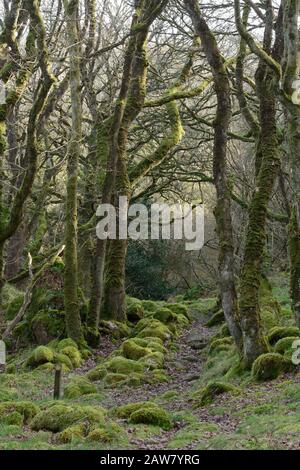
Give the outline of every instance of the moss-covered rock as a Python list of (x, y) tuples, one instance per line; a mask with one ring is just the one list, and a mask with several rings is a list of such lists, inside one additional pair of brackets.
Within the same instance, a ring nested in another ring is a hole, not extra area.
[(220, 310), (214, 314), (209, 320), (206, 324), (207, 327), (212, 327), (220, 324), (224, 322), (225, 320), (224, 314), (223, 310)]
[(159, 309), (154, 313), (153, 318), (167, 325), (172, 322), (176, 322), (177, 320), (177, 315), (170, 310), (169, 308), (164, 307)]
[(100, 328), (99, 328), (101, 333), (111, 336), (112, 338), (119, 339), (129, 337), (131, 334), (131, 330), (129, 326), (124, 323), (119, 322), (115, 321), (108, 321), (102, 320), (104, 321), (100, 321)]
[(240, 389), (233, 385), (225, 382), (210, 382), (209, 384), (198, 391), (194, 393), (193, 398), (194, 399), (193, 403), (195, 408), (205, 406), (213, 402), (216, 397), (226, 393), (235, 394), (240, 394)]
[(8, 414), (1, 419), (0, 417), (0, 422), (7, 425), (11, 425), (22, 426), (24, 421), (24, 416), (20, 413), (16, 411), (13, 412)]
[(144, 357), (143, 357), (139, 360), (146, 368), (151, 370), (163, 368), (164, 364), (164, 356), (162, 353), (158, 352), (151, 352)]
[(140, 345), (138, 343), (135, 339), (131, 339), (124, 342), (122, 346), (122, 353), (124, 357), (128, 359), (137, 360), (144, 357), (151, 353), (151, 349), (148, 348)]
[(17, 390), (13, 388), (8, 388), (0, 386), (0, 402), (9, 401), (11, 401), (18, 398), (18, 392)]
[[(48, 371), (53, 371), (55, 369), (55, 365), (52, 363), (48, 362), (48, 363), (43, 364), (39, 366), (36, 368), (37, 370)], [(63, 365), (66, 368), (62, 369), (67, 372), (71, 371), (70, 370), (69, 368)]]
[(151, 407), (156, 406), (154, 402), (149, 401), (147, 402), (140, 402), (132, 403), (118, 407), (113, 410), (113, 414), (118, 418), (123, 419), (129, 419), (131, 414), (141, 408)]
[(72, 379), (72, 381), (67, 385), (66, 386), (64, 392), (64, 396), (67, 398), (72, 399), (80, 397), (78, 396), (93, 394), (97, 393), (97, 389), (87, 378), (81, 377), (76, 377)]
[(84, 423), (88, 426), (94, 424), (100, 424), (104, 422), (105, 410), (99, 407), (73, 405), (72, 407), (62, 403), (57, 403), (38, 413), (33, 419), (30, 426), (34, 431), (38, 431), (42, 430), (54, 432), (60, 432), (69, 427), (76, 424), (82, 424)]
[(286, 337), (281, 339), (275, 344), (274, 349), (275, 352), (280, 354), (284, 354), (287, 352), (291, 352), (292, 350), (292, 346), (294, 342), (300, 340), (300, 337), (292, 336), (290, 337)]
[(116, 356), (111, 359), (107, 362), (105, 364), (106, 369), (110, 372), (120, 374), (124, 374), (126, 375), (131, 373), (132, 372), (142, 372), (144, 367), (143, 368), (143, 364), (133, 360), (127, 359), (121, 356)]
[(123, 430), (118, 424), (114, 423), (110, 423), (103, 427), (99, 427), (94, 429), (88, 434), (87, 439), (87, 440), (91, 442), (108, 443), (114, 442), (118, 440), (123, 433)]
[(71, 370), (74, 368), (71, 360), (66, 354), (60, 353), (56, 353), (58, 354), (55, 354), (54, 362), (59, 364), (64, 365), (70, 370)]
[(61, 350), (61, 354), (63, 354), (69, 358), (74, 368), (79, 368), (81, 365), (83, 361), (80, 353), (78, 349), (72, 346), (68, 346), (62, 349)]
[(54, 361), (54, 352), (49, 348), (45, 346), (38, 346), (32, 353), (28, 359), (26, 363), (26, 365), (32, 368), (34, 368), (46, 363), (50, 363)]
[(300, 336), (300, 329), (296, 327), (275, 327), (270, 330), (270, 331), (267, 338), (270, 345), (274, 345), (281, 339), (286, 337), (299, 336)]
[(157, 303), (153, 301), (149, 300), (145, 300), (141, 302), (144, 309), (144, 311), (151, 313), (157, 312), (156, 311), (159, 307)]
[(137, 335), (137, 337), (143, 338), (150, 337), (157, 337), (161, 339), (163, 341), (167, 341), (171, 339), (173, 335), (168, 327), (159, 321), (155, 320), (151, 320), (145, 327), (141, 329), (141, 330)]
[(79, 424), (68, 427), (61, 432), (57, 434), (55, 441), (56, 443), (61, 444), (71, 443), (75, 438), (79, 439), (83, 437), (84, 437), (86, 430), (86, 425), (84, 424)]
[(0, 421), (4, 419), (12, 413), (16, 412), (23, 416), (24, 422), (26, 424), (30, 422), (37, 414), (39, 412), (39, 408), (31, 402), (27, 401), (19, 401), (21, 402), (14, 401), (6, 402), (0, 403)]
[(129, 321), (133, 323), (137, 323), (138, 321), (144, 317), (144, 309), (142, 301), (141, 301), (137, 299), (128, 297), (127, 300), (126, 314)]
[(28, 326), (30, 333), (38, 344), (44, 345), (48, 344), (52, 340), (62, 336), (65, 332), (65, 316), (64, 311), (56, 310), (49, 310), (49, 308), (45, 308), (47, 309), (41, 310), (32, 317), (29, 321)]
[(182, 315), (186, 317), (190, 322), (191, 318), (191, 315), (187, 306), (179, 303), (170, 303), (169, 302), (168, 307), (171, 311), (177, 315)]
[(86, 374), (86, 378), (91, 381), (94, 382), (100, 381), (101, 380), (105, 377), (107, 373), (107, 369), (104, 366), (100, 365), (92, 369)]
[(253, 364), (252, 369), (252, 377), (257, 381), (263, 381), (275, 379), (281, 374), (289, 371), (293, 369), (293, 365), (291, 361), (281, 355), (277, 353), (267, 353), (258, 357)]
[(167, 411), (160, 407), (156, 405), (157, 406), (152, 406), (142, 407), (133, 412), (130, 416), (130, 422), (136, 424), (145, 424), (157, 426), (165, 430), (170, 430), (173, 425), (172, 420), (170, 415)]
[(234, 343), (234, 341), (232, 337), (225, 337), (223, 338), (217, 339), (213, 341), (212, 342), (209, 347), (209, 353), (212, 353), (216, 351), (225, 350), (231, 347)]
[(125, 382), (127, 380), (128, 376), (128, 375), (123, 374), (119, 373), (107, 373), (107, 374), (104, 379), (104, 381), (107, 386), (111, 386), (113, 387), (120, 384)]
[(71, 338), (67, 338), (62, 340), (57, 344), (56, 350), (61, 351), (65, 348), (68, 347), (72, 347), (76, 349), (78, 349), (78, 347), (76, 343)]

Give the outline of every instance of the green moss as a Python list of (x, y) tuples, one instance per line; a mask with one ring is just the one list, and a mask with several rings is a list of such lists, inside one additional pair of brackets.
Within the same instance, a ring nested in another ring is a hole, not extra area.
[(31, 428), (35, 431), (45, 430), (53, 432), (59, 432), (73, 425), (85, 423), (88, 425), (102, 423), (104, 420), (105, 411), (100, 407), (82, 406), (69, 406), (62, 403), (57, 403), (38, 413), (31, 422)]
[(37, 406), (32, 403), (27, 401), (23, 401), (19, 402), (11, 401), (13, 402), (6, 402), (0, 403), (0, 420), (1, 420), (11, 413), (16, 412), (22, 415), (24, 419), (24, 423), (26, 424), (38, 413), (39, 409)]
[[(43, 364), (37, 367), (37, 370), (40, 370), (45, 371), (45, 370), (49, 371), (53, 371), (55, 369), (55, 365), (52, 363), (48, 362), (48, 363)], [(65, 370), (68, 371), (70, 370), (67, 366)]]
[(165, 308), (161, 308), (154, 313), (153, 318), (167, 325), (172, 322), (176, 322), (177, 320), (177, 315), (172, 312), (169, 308), (163, 307)]
[(223, 338), (231, 336), (230, 335), (230, 333), (227, 323), (224, 323), (221, 327), (217, 334), (219, 338)]
[(137, 341), (134, 340), (136, 339), (132, 339), (124, 342), (122, 346), (122, 353), (124, 357), (128, 359), (137, 360), (146, 356), (149, 354), (151, 354), (151, 350), (148, 348), (139, 345)]
[(0, 389), (0, 402), (7, 401), (11, 401), (18, 398), (18, 393), (16, 389), (12, 389), (12, 388), (9, 389), (1, 386)]
[(130, 422), (136, 424), (145, 424), (152, 425), (160, 427), (165, 430), (170, 430), (173, 425), (171, 417), (169, 413), (162, 408), (158, 406), (153, 405), (153, 406), (142, 407), (133, 412), (130, 416)]
[(107, 373), (107, 374), (104, 379), (105, 384), (108, 386), (115, 386), (121, 383), (126, 381), (128, 377), (129, 376), (124, 374), (118, 373)]
[(76, 377), (72, 379), (72, 380), (65, 388), (64, 392), (64, 396), (69, 399), (72, 398), (72, 399), (77, 398), (83, 395), (93, 394), (97, 393), (97, 389), (87, 378), (81, 377)]
[(73, 368), (73, 364), (70, 358), (66, 355), (62, 353), (59, 353), (55, 354), (54, 362), (57, 363), (64, 365), (70, 370), (74, 369)]
[(101, 380), (106, 376), (107, 372), (106, 368), (104, 366), (100, 365), (92, 369), (86, 374), (86, 378), (91, 381), (94, 382), (100, 381)]
[(234, 341), (232, 337), (225, 337), (223, 338), (214, 340), (210, 345), (209, 349), (209, 353), (211, 353), (215, 351), (219, 351), (225, 349), (231, 348), (234, 343)]
[(62, 349), (61, 348), (61, 353), (67, 356), (71, 361), (74, 368), (78, 368), (81, 366), (82, 362), (81, 354), (80, 353), (78, 349), (72, 346), (68, 346)]
[(274, 345), (281, 339), (287, 337), (296, 336), (300, 336), (300, 329), (296, 327), (273, 327), (269, 333), (268, 337), (267, 337), (269, 344)]
[(155, 352), (151, 353), (150, 351), (150, 354), (148, 354), (144, 357), (140, 359), (140, 362), (143, 363), (146, 368), (151, 370), (155, 369), (159, 369), (163, 368), (164, 364), (164, 355), (159, 352)]
[(101, 321), (100, 322), (100, 332), (110, 336), (116, 339), (119, 339), (129, 337), (131, 334), (131, 330), (129, 326), (124, 323), (119, 322), (110, 320), (111, 321), (107, 321), (103, 320)]
[(240, 389), (228, 383), (224, 382), (211, 382), (200, 390), (194, 393), (193, 397), (194, 399), (194, 407), (196, 408), (208, 405), (208, 404), (212, 403), (217, 396), (227, 393), (232, 394), (240, 394)]
[(40, 365), (54, 361), (54, 355), (53, 351), (49, 348), (45, 346), (40, 346), (36, 348), (28, 359), (26, 365), (33, 368), (37, 367)]
[(154, 313), (158, 308), (158, 304), (156, 302), (148, 300), (144, 300), (143, 302), (142, 300), (142, 305), (145, 311), (147, 312)]
[(191, 320), (191, 316), (190, 314), (187, 306), (182, 304), (176, 303), (173, 304), (171, 303), (168, 304), (168, 309), (169, 309), (174, 313), (177, 315), (183, 315), (189, 320)]
[(60, 351), (67, 347), (71, 347), (77, 349), (78, 349), (78, 347), (76, 343), (72, 339), (68, 338), (67, 338), (60, 341), (59, 342), (57, 346), (57, 350)]
[(275, 352), (281, 354), (286, 354), (284, 353), (289, 352), (292, 350), (292, 346), (295, 341), (300, 340), (299, 335), (298, 337), (294, 336), (290, 336), (292, 337), (286, 337), (281, 339), (275, 344), (274, 349)]
[(141, 338), (152, 337), (157, 337), (159, 338), (163, 341), (167, 341), (171, 339), (172, 338), (172, 334), (170, 330), (167, 326), (156, 320), (152, 320), (143, 328), (141, 330), (138, 334), (137, 337)]
[(87, 439), (87, 440), (91, 442), (110, 443), (118, 440), (123, 434), (123, 430), (118, 424), (114, 423), (110, 423), (103, 427), (97, 428), (93, 430), (88, 434)]
[(143, 370), (143, 365), (138, 362), (133, 360), (127, 359), (121, 356), (117, 356), (115, 357), (114, 357), (106, 363), (105, 362), (105, 366), (109, 372), (111, 372), (121, 374), (129, 374), (132, 372), (142, 372)]
[(220, 310), (214, 314), (209, 320), (206, 324), (207, 327), (212, 327), (220, 324), (224, 322), (225, 319), (223, 310)]
[(127, 303), (126, 312), (127, 318), (130, 322), (135, 323), (137, 322), (144, 317), (144, 309), (143, 304), (140, 300), (133, 298), (128, 297), (130, 298), (127, 298)]
[(277, 353), (267, 353), (258, 357), (253, 364), (252, 369), (252, 377), (257, 381), (262, 381), (276, 379), (281, 373), (290, 371), (293, 367), (292, 362), (281, 355)]
[(132, 403), (118, 407), (113, 411), (114, 415), (118, 418), (123, 419), (129, 419), (130, 415), (134, 412), (142, 408), (151, 407), (155, 406), (155, 404), (156, 403), (148, 401), (150, 402), (140, 402)]
[(86, 428), (85, 424), (78, 424), (68, 427), (61, 432), (57, 434), (55, 441), (56, 443), (61, 444), (71, 443), (74, 439), (79, 439), (85, 436)]
[(1, 419), (1, 422), (5, 424), (10, 425), (22, 426), (24, 421), (24, 416), (20, 413), (16, 411), (13, 412), (8, 414)]

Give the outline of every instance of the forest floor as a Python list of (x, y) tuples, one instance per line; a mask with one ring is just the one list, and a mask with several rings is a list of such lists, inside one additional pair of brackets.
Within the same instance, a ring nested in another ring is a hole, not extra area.
[[(46, 431), (35, 432), (28, 425), (22, 426), (0, 423), (0, 449), (85, 449), (89, 450), (136, 449), (152, 449), (212, 450), (227, 449), (237, 450), (246, 449), (300, 449), (300, 374), (299, 369), (270, 382), (254, 383), (250, 373), (245, 373), (240, 377), (228, 377), (228, 371), (235, 365), (236, 357), (231, 350), (222, 350), (210, 357), (208, 348), (202, 348), (201, 344), (205, 345), (214, 337), (219, 327), (207, 328), (207, 312), (193, 311), (193, 321), (170, 345), (164, 366), (168, 377), (168, 381), (132, 387), (110, 388), (101, 381), (96, 382), (97, 392), (89, 395), (84, 395), (74, 399), (62, 399), (61, 403), (72, 405), (103, 407), (122, 431), (116, 439), (109, 442), (91, 442), (86, 439), (74, 438), (70, 443), (58, 444), (53, 433)], [(32, 371), (21, 371), (15, 374), (0, 374), (0, 402), (5, 400), (1, 394), (6, 390), (17, 400), (30, 400), (42, 408), (53, 405), (53, 373), (36, 369)], [(113, 412), (117, 407), (132, 403), (152, 401), (166, 410), (172, 418), (172, 429), (164, 430), (157, 426), (142, 424), (133, 424), (129, 420), (116, 418)], [(73, 378), (83, 376), (119, 348), (122, 341), (111, 340), (108, 336), (103, 336), (100, 348), (77, 370), (64, 375), (64, 385), (68, 384)], [(214, 398), (212, 403), (202, 406), (195, 406), (195, 393), (211, 381), (229, 381), (239, 388), (239, 393), (221, 395)], [(278, 288), (274, 290), (281, 304), (285, 304), (287, 295), (284, 289)]]

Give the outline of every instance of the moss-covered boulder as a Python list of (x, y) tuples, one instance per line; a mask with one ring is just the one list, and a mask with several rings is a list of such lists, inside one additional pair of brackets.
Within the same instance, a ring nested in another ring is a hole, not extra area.
[(61, 353), (69, 358), (72, 364), (73, 368), (79, 368), (82, 364), (83, 361), (81, 355), (79, 351), (76, 347), (72, 346), (68, 346), (61, 349)]
[(85, 423), (88, 426), (96, 424), (100, 424), (104, 422), (105, 410), (99, 407), (83, 406), (75, 405), (71, 406), (61, 403), (56, 403), (35, 415), (30, 425), (34, 431), (38, 431), (42, 430), (54, 432), (60, 432), (69, 427), (77, 424), (81, 424)]
[(65, 315), (63, 311), (58, 310), (54, 310), (44, 309), (35, 314), (29, 321), (28, 327), (34, 339), (38, 344), (42, 345), (46, 345), (52, 340), (56, 338), (61, 337), (65, 332)]
[(267, 338), (270, 345), (274, 345), (281, 339), (286, 337), (299, 336), (300, 336), (300, 329), (297, 327), (275, 327), (270, 330), (270, 331)]
[(290, 352), (292, 352), (292, 346), (295, 341), (299, 341), (300, 339), (300, 337), (292, 336), (290, 337), (286, 337), (281, 339), (275, 344), (274, 349), (275, 352), (280, 354), (284, 354)]
[(206, 386), (202, 388), (198, 391), (194, 393), (193, 398), (193, 404), (195, 408), (205, 406), (212, 403), (216, 397), (226, 393), (235, 394), (239, 394), (241, 389), (231, 384), (224, 382), (211, 382)]
[(87, 378), (81, 377), (74, 377), (69, 384), (66, 385), (64, 392), (64, 397), (71, 399), (77, 398), (83, 395), (86, 395), (93, 394), (97, 393), (97, 389)]
[[(134, 360), (138, 360), (143, 357), (146, 356), (152, 352), (149, 348), (139, 345), (138, 343), (135, 339), (131, 339), (126, 341), (122, 344), (122, 353), (125, 358)], [(147, 344), (145, 341), (143, 344)]]
[(74, 368), (71, 359), (65, 354), (61, 353), (57, 353), (56, 355), (55, 353), (54, 361), (56, 364), (60, 364), (65, 366), (68, 370), (72, 370)]
[(142, 407), (133, 412), (130, 416), (130, 422), (136, 424), (145, 424), (157, 426), (167, 431), (171, 429), (173, 425), (172, 420), (170, 415), (167, 411), (160, 407), (156, 405), (151, 407)]
[(116, 423), (109, 423), (104, 427), (99, 427), (94, 429), (88, 434), (87, 439), (87, 440), (91, 442), (108, 443), (114, 442), (118, 440), (124, 433), (123, 429)]
[(216, 339), (212, 341), (209, 347), (209, 353), (217, 352), (223, 350), (227, 350), (231, 348), (234, 343), (234, 341), (232, 337), (223, 337), (225, 338)]
[(117, 356), (110, 359), (107, 363), (106, 361), (105, 366), (108, 371), (113, 373), (124, 374), (126, 375), (131, 373), (132, 372), (136, 372), (138, 373), (143, 371), (144, 367), (141, 363), (133, 360), (127, 359), (121, 356)]
[(113, 413), (117, 418), (124, 419), (128, 419), (132, 413), (136, 411), (141, 408), (150, 407), (156, 406), (154, 402), (149, 401), (147, 402), (142, 402), (130, 403), (126, 405), (123, 405), (114, 409)]
[(281, 374), (288, 371), (292, 370), (294, 366), (290, 360), (277, 353), (267, 353), (258, 357), (253, 364), (252, 369), (252, 377), (257, 381), (263, 381), (275, 379)]
[(100, 325), (99, 329), (102, 334), (108, 335), (113, 338), (118, 339), (129, 337), (131, 334), (131, 329), (127, 324), (115, 321), (110, 321), (102, 320), (101, 322), (100, 320)]
[(128, 297), (126, 303), (126, 315), (128, 320), (132, 323), (136, 323), (141, 319), (143, 318), (145, 313), (142, 301), (139, 300), (134, 298)]
[(142, 305), (144, 309), (144, 311), (152, 314), (152, 313), (156, 312), (156, 311), (159, 307), (157, 303), (153, 301), (149, 300), (143, 300), (142, 303)]
[(17, 413), (21, 415), (25, 424), (29, 423), (37, 414), (39, 412), (39, 408), (34, 404), (28, 401), (21, 401), (19, 402), (15, 401), (7, 402), (0, 403), (0, 422), (6, 418), (13, 413)]
[(164, 307), (159, 309), (153, 314), (153, 318), (167, 325), (172, 322), (176, 322), (177, 320), (177, 315), (170, 310), (169, 308)]
[(128, 379), (128, 375), (127, 375), (120, 373), (107, 373), (107, 374), (104, 379), (105, 386), (106, 385), (112, 387), (114, 387), (123, 383)]
[(86, 426), (83, 422), (83, 424), (78, 424), (68, 427), (61, 432), (56, 435), (55, 443), (59, 444), (65, 444), (70, 443), (75, 439), (79, 439), (84, 437), (86, 432)]
[(160, 352), (151, 352), (144, 357), (143, 357), (139, 360), (145, 367), (145, 368), (150, 370), (163, 368), (164, 364), (164, 355)]
[(107, 374), (107, 370), (104, 365), (100, 365), (92, 369), (86, 374), (86, 378), (92, 382), (96, 382), (102, 380)]
[(141, 338), (152, 337), (156, 337), (160, 338), (163, 342), (170, 340), (173, 336), (169, 328), (158, 320), (151, 320), (144, 326), (143, 326), (137, 335), (137, 337)]
[(168, 305), (168, 309), (169, 309), (174, 313), (177, 315), (182, 315), (186, 317), (190, 322), (191, 320), (191, 315), (187, 306), (179, 303), (169, 303)]
[(75, 341), (70, 338), (66, 338), (60, 341), (59, 341), (56, 347), (56, 348), (58, 351), (62, 351), (64, 348), (68, 347), (72, 347), (76, 349), (78, 349), (78, 347)]
[(45, 346), (38, 346), (32, 353), (28, 359), (26, 363), (26, 365), (32, 368), (35, 368), (41, 365), (46, 363), (50, 363), (54, 361), (54, 352), (49, 348)]

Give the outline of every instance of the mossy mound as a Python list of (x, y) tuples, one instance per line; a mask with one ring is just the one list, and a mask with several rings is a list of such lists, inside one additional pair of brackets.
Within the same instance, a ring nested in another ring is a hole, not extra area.
[(11, 402), (6, 402), (0, 403), (0, 421), (5, 420), (7, 416), (13, 413), (17, 413), (21, 415), (25, 424), (29, 423), (39, 412), (39, 408), (31, 402), (27, 401), (23, 401), (17, 402), (13, 401)]
[(224, 382), (211, 382), (200, 390), (194, 393), (193, 397), (194, 399), (194, 407), (196, 408), (200, 407), (205, 406), (212, 403), (216, 397), (226, 393), (235, 394), (239, 394), (241, 389), (231, 384)]
[(286, 337), (281, 339), (275, 344), (274, 349), (275, 352), (280, 354), (284, 354), (292, 351), (292, 346), (295, 341), (299, 341), (300, 339), (300, 337), (292, 336), (290, 337)]
[(252, 376), (254, 380), (259, 381), (263, 381), (276, 379), (281, 373), (287, 372), (293, 369), (293, 365), (291, 361), (285, 358), (281, 355), (277, 353), (267, 353), (258, 357), (253, 364), (252, 369)]
[(79, 368), (82, 364), (83, 361), (81, 355), (79, 351), (76, 347), (72, 346), (68, 346), (61, 349), (61, 353), (69, 358), (72, 364), (73, 368)]
[(142, 301), (142, 305), (143, 307), (145, 312), (154, 313), (159, 307), (157, 303), (153, 301), (149, 300), (144, 300)]
[[(134, 360), (138, 360), (149, 354), (151, 354), (151, 349), (148, 348), (140, 345), (137, 343), (139, 342), (134, 339), (133, 339), (125, 341), (122, 345), (122, 353), (125, 358)], [(147, 344), (146, 341), (145, 344)]]
[(214, 314), (208, 321), (206, 324), (207, 327), (212, 327), (220, 324), (224, 322), (225, 320), (224, 314), (223, 310), (220, 310)]
[(140, 363), (136, 361), (129, 359), (127, 359), (121, 356), (116, 356), (111, 359), (107, 362), (105, 364), (106, 370), (113, 373), (124, 374), (126, 375), (131, 373), (132, 372), (143, 372), (144, 366)]
[(102, 365), (100, 365), (92, 369), (86, 374), (86, 378), (91, 381), (94, 382), (100, 381), (101, 380), (106, 376), (107, 372), (106, 368)]
[(86, 425), (84, 424), (78, 424), (66, 428), (66, 429), (59, 433), (58, 433), (56, 437), (55, 442), (59, 444), (64, 444), (71, 443), (74, 439), (78, 439), (83, 438), (86, 432)]
[(270, 345), (274, 345), (281, 339), (286, 337), (299, 336), (300, 336), (300, 329), (297, 327), (275, 327), (270, 330), (270, 331), (267, 338)]
[(159, 321), (166, 325), (167, 325), (172, 322), (177, 322), (177, 315), (170, 310), (169, 308), (164, 307), (159, 309), (154, 313), (153, 317), (154, 319)]
[(87, 378), (81, 377), (74, 377), (71, 382), (65, 387), (64, 394), (65, 397), (71, 399), (77, 398), (83, 395), (86, 395), (93, 394), (97, 393), (97, 389)]
[(162, 408), (153, 402), (138, 402), (136, 403), (132, 403), (119, 407), (114, 410), (114, 414), (121, 419), (126, 419), (133, 423), (138, 424), (148, 424), (158, 426), (163, 429), (167, 430), (171, 429), (172, 425), (172, 421), (170, 415)]
[(38, 431), (42, 430), (54, 432), (60, 432), (67, 428), (76, 424), (82, 424), (84, 423), (88, 426), (95, 424), (100, 424), (104, 422), (105, 410), (99, 407), (81, 406), (77, 405), (69, 406), (62, 403), (57, 403), (38, 413), (31, 422), (30, 426), (34, 431)]
[(21, 427), (24, 423), (24, 417), (19, 412), (15, 411), (13, 412), (8, 414), (1, 419), (0, 422), (7, 425), (13, 425)]
[(131, 323), (136, 323), (141, 319), (143, 318), (145, 313), (142, 301), (141, 301), (137, 299), (128, 297), (127, 300), (126, 314), (128, 321), (133, 322)]
[(106, 427), (101, 427), (93, 429), (87, 436), (87, 440), (91, 442), (108, 443), (114, 442), (118, 440), (124, 433), (123, 429), (117, 424), (115, 423), (110, 423), (105, 426)]
[(12, 388), (0, 387), (0, 403), (6, 401), (11, 401), (18, 398), (18, 394), (17, 390)]
[(38, 346), (32, 353), (28, 359), (26, 363), (26, 365), (32, 368), (34, 368), (46, 363), (50, 363), (54, 361), (54, 352), (49, 348), (45, 346)]
[(62, 353), (58, 353), (56, 354), (55, 355), (54, 362), (65, 366), (68, 370), (72, 370), (73, 368), (73, 364), (70, 358), (66, 355)]
[(25, 320), (24, 326), (25, 328), (24, 333), (32, 336), (35, 341), (39, 344), (44, 345), (48, 344), (53, 339), (63, 336), (65, 332), (65, 315), (64, 311), (54, 309), (49, 311), (49, 308), (45, 308), (37, 313), (26, 321)]
[(131, 334), (131, 330), (129, 326), (124, 323), (119, 322), (115, 321), (108, 321), (102, 320), (101, 322), (100, 320), (100, 325), (99, 329), (102, 334), (108, 335), (115, 339), (119, 339), (129, 337)]
[(105, 385), (114, 387), (126, 381), (128, 377), (129, 376), (121, 373), (107, 373), (104, 379)]
[(139, 360), (146, 368), (151, 370), (155, 369), (159, 369), (163, 368), (164, 364), (164, 356), (162, 353), (158, 352), (149, 352), (151, 353), (147, 355)]
[(137, 335), (137, 337), (141, 338), (152, 337), (156, 337), (160, 338), (163, 342), (170, 340), (173, 336), (169, 328), (158, 320), (151, 320), (142, 325), (141, 329)]
[(169, 310), (170, 310), (177, 315), (182, 315), (186, 317), (190, 322), (191, 320), (191, 315), (187, 306), (182, 304), (176, 303), (170, 303), (167, 305)]
[(61, 351), (65, 348), (70, 347), (74, 347), (72, 348), (78, 349), (78, 347), (76, 343), (70, 338), (66, 338), (62, 340), (57, 344), (56, 350)]
[(209, 352), (210, 354), (217, 351), (224, 350), (231, 348), (234, 343), (234, 341), (232, 337), (226, 337), (222, 338), (213, 340), (209, 347)]
[(173, 425), (172, 420), (170, 415), (167, 411), (160, 407), (156, 405), (156, 406), (141, 408), (133, 412), (130, 416), (130, 422), (136, 424), (145, 424), (157, 426), (167, 431), (171, 429)]

